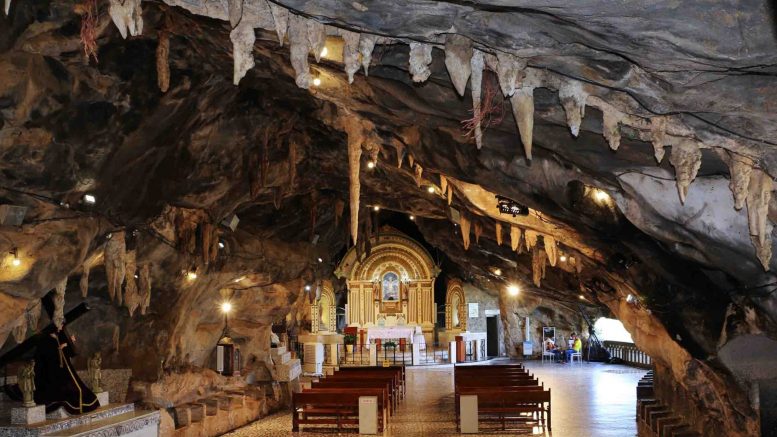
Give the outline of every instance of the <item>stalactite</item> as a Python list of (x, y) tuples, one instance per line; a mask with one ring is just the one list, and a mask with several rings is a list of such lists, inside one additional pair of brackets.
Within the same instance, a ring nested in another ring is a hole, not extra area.
[(654, 150), (654, 155), (657, 162), (660, 163), (665, 155), (664, 147), (666, 142), (666, 131), (667, 117), (663, 116), (652, 117), (650, 121), (651, 140)]
[(310, 206), (310, 224), (309, 241), (313, 240), (315, 234), (315, 230), (317, 222), (318, 210), (318, 191), (314, 189), (311, 193)]
[(755, 164), (753, 160), (747, 157), (735, 153), (725, 152), (729, 157), (728, 161), (730, 173), (730, 179), (729, 186), (734, 196), (735, 209), (739, 210), (744, 206), (748, 195), (748, 186), (750, 182), (752, 171)]
[(338, 227), (344, 211), (345, 202), (341, 199), (337, 199), (335, 203), (335, 227)]
[(574, 80), (569, 80), (562, 83), (559, 89), (559, 98), (565, 111), (567, 123), (573, 136), (577, 137), (585, 114), (586, 102), (588, 93), (584, 91), (581, 82)]
[[(129, 251), (127, 254), (125, 268), (126, 273), (125, 277), (124, 296), (124, 304), (129, 311), (130, 317), (132, 317), (140, 302), (136, 278), (137, 271), (136, 256), (136, 251)], [(121, 304), (121, 299), (118, 303)]]
[(454, 191), (453, 187), (450, 183), (448, 186), (447, 199), (447, 204), (450, 206), (452, 203)]
[(279, 187), (274, 187), (272, 188), (273, 196), (273, 203), (274, 207), (276, 210), (280, 210), (282, 206), (283, 194), (283, 190)]
[(82, 274), (79, 283), (79, 287), (81, 292), (82, 298), (86, 298), (88, 294), (89, 282), (90, 266), (85, 262), (82, 267)]
[[(86, 63), (91, 57), (98, 63), (98, 46), (96, 41), (98, 32), (98, 17), (99, 13), (97, 0), (84, 0), (83, 2), (77, 3), (74, 7), (74, 12), (81, 16), (81, 20), (80, 37), (84, 52)], [(6, 0), (6, 5), (10, 5), (10, 0)]]
[(113, 233), (111, 237), (106, 243), (104, 253), (108, 290), (111, 300), (115, 300), (117, 294), (120, 294), (125, 277), (125, 260), (126, 254), (125, 235), (124, 231), (118, 231)]
[(232, 43), (233, 69), (233, 84), (238, 85), (240, 81), (246, 74), (249, 70), (255, 66), (253, 51), (255, 40), (255, 33), (253, 25), (249, 20), (241, 20), (237, 26), (230, 31), (230, 39)]
[(397, 159), (397, 168), (401, 168), (406, 152), (404, 143), (395, 138), (391, 140), (394, 147), (395, 147)]
[(37, 331), (37, 329), (41, 314), (42, 310), (42, 305), (40, 300), (35, 300), (33, 304), (27, 308), (26, 315), (26, 320), (28, 324), (30, 330)]
[(455, 34), (447, 34), (445, 42), (445, 64), (455, 89), (459, 95), (463, 96), (465, 92), (467, 83), (472, 71), (470, 61), (473, 55), (473, 45), (471, 39)]
[(510, 233), (511, 249), (514, 251), (518, 251), (521, 237), (521, 228), (515, 225), (511, 224), (510, 227)]
[(359, 42), (359, 53), (361, 56), (361, 63), (364, 70), (365, 77), (368, 76), (368, 72), (372, 57), (372, 53), (376, 44), (378, 37), (377, 35), (367, 34), (361, 34)]
[(322, 49), (325, 47), (326, 39), (326, 29), (324, 24), (314, 19), (309, 19), (307, 22), (307, 35), (309, 46), (313, 52), (316, 62), (320, 61)]
[(481, 222), (480, 223), (479, 221), (474, 223), (474, 233), (476, 241), (476, 244), (479, 244), (479, 240), (483, 230)]
[(138, 292), (140, 299), (140, 311), (141, 315), (146, 315), (147, 310), (150, 305), (151, 292), (151, 288), (150, 265), (147, 263), (140, 266), (139, 273), (139, 281)]
[(408, 161), (411, 168), (413, 168), (415, 160), (413, 155), (412, 154), (408, 154)]
[(218, 258), (219, 246), (221, 232), (217, 226), (213, 226), (210, 247), (208, 262), (214, 262)]
[(365, 129), (360, 120), (353, 116), (344, 117), (344, 127), (348, 137), (349, 186), (350, 198), (350, 216), (351, 236), (355, 245), (358, 241), (358, 232), (360, 193), (360, 165), (362, 150), (362, 145), (365, 139)]
[(511, 54), (498, 51), (497, 50), (496, 55), (498, 62), (496, 67), (496, 71), (499, 81), (500, 87), (505, 97), (509, 97), (513, 96), (516, 89), (516, 81), (526, 66), (527, 62)]
[(410, 48), (409, 61), (409, 71), (414, 82), (423, 82), (427, 80), (431, 73), (430, 66), (432, 59), (432, 46), (414, 41), (409, 44)]
[(420, 189), (422, 181), (423, 168), (420, 164), (416, 164), (414, 168), (414, 174), (415, 182)]
[(542, 278), (544, 278), (545, 274), (546, 262), (546, 256), (543, 250), (536, 245), (532, 251), (532, 276), (533, 282), (536, 287), (540, 287)]
[(603, 119), (603, 135), (608, 142), (609, 145), (612, 150), (617, 150), (620, 144), (621, 136), (619, 124), (622, 121), (623, 115), (614, 108), (608, 106), (603, 108), (602, 107)]
[(496, 241), (499, 247), (503, 244), (503, 237), (502, 226), (501, 222), (496, 221), (498, 222), (495, 222), (495, 227)]
[(543, 235), (544, 244), (544, 248), (546, 252), (548, 259), (550, 265), (554, 267), (556, 266), (558, 258), (558, 254), (557, 243), (554, 237), (547, 235)]
[(470, 243), (470, 234), (471, 222), (463, 213), (460, 217), (460, 221), (461, 233), (465, 250), (468, 250)]
[(212, 243), (213, 231), (213, 226), (210, 222), (205, 222), (200, 225), (201, 251), (201, 257), (203, 264), (208, 265), (210, 258), (210, 252)]
[(10, 15), (9, 14), (10, 9), (12, 1), (13, 0), (5, 0), (4, 11), (6, 16)]
[(751, 173), (748, 189), (746, 204), (747, 204), (748, 221), (751, 238), (756, 248), (757, 255), (765, 270), (769, 270), (769, 263), (771, 256), (771, 236), (772, 226), (769, 222), (768, 216), (769, 210), (769, 205), (774, 187), (773, 179), (766, 173), (759, 169), (753, 169)]
[(228, 16), (230, 24), (233, 29), (238, 25), (243, 17), (243, 0), (227, 0), (227, 8)]
[(61, 329), (64, 325), (65, 319), (64, 315), (65, 295), (67, 283), (67, 276), (55, 286), (54, 305), (54, 310), (53, 314), (52, 321), (57, 329)]
[(483, 52), (475, 49), (470, 62), (471, 70), (471, 89), (473, 104), (473, 117), (475, 121), (474, 132), (477, 150), (481, 149), (482, 145), (481, 101), (482, 93), (482, 82), (484, 63), (484, 57)]
[(448, 182), (446, 177), (442, 174), (440, 174), (440, 189), (442, 193), (447, 193)]
[(158, 32), (158, 42), (156, 52), (156, 58), (157, 80), (158, 86), (161, 92), (165, 92), (169, 89), (170, 79), (169, 56), (169, 32), (163, 29)]
[(526, 86), (516, 90), (510, 99), (512, 106), (513, 114), (519, 131), (525, 154), (527, 160), (531, 161), (532, 157), (532, 143), (534, 119), (534, 106), (533, 87)]
[(27, 327), (26, 313), (18, 318), (16, 326), (15, 326), (12, 331), (13, 336), (16, 343), (22, 343), (26, 339)]
[(360, 35), (357, 33), (344, 30), (340, 30), (340, 34), (342, 37), (344, 42), (343, 47), (343, 55), (344, 69), (348, 77), (348, 82), (353, 84), (354, 75), (360, 67), (359, 54), (359, 49)]
[(143, 26), (143, 22), (141, 4), (141, 0), (110, 0), (109, 15), (118, 29), (123, 38), (126, 39), (128, 33), (132, 36), (137, 36), (142, 34)]
[(285, 39), (289, 23), (289, 12), (287, 9), (280, 6), (272, 2), (268, 2), (272, 16), (274, 21), (276, 33), (278, 37), (280, 46), (283, 46), (284, 40)]
[(526, 249), (530, 250), (537, 245), (538, 236), (537, 232), (532, 230), (526, 229), (524, 233), (525, 237)]
[(295, 82), (298, 87), (305, 89), (309, 88), (310, 74), (308, 62), (308, 56), (310, 51), (309, 42), (307, 36), (307, 23), (305, 18), (292, 13), (290, 16), (288, 30), (290, 49), (290, 58), (292, 66), (295, 72)]
[(677, 187), (681, 203), (685, 202), (690, 184), (694, 180), (701, 165), (702, 154), (698, 143), (691, 140), (683, 140), (672, 147), (669, 160), (675, 169)]

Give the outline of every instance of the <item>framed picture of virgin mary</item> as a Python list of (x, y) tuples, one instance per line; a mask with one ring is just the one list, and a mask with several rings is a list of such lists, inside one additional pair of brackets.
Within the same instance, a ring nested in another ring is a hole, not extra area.
[(400, 284), (399, 277), (396, 273), (392, 272), (388, 272), (384, 274), (381, 283), (382, 301), (387, 302), (398, 302), (400, 299)]

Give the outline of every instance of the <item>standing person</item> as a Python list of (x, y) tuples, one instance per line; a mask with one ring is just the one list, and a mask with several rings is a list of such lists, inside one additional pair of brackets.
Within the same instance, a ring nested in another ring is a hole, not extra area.
[(582, 348), (582, 343), (580, 339), (576, 334), (577, 333), (572, 333), (570, 337), (570, 341), (572, 342), (572, 347), (566, 350), (566, 361), (571, 363), (571, 357), (573, 353), (577, 353), (581, 352)]

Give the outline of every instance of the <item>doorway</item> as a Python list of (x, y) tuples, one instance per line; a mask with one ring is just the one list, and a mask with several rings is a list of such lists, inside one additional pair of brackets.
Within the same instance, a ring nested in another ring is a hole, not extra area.
[(499, 337), (498, 320), (498, 316), (487, 316), (487, 349), (486, 354), (488, 357), (492, 357), (499, 356)]

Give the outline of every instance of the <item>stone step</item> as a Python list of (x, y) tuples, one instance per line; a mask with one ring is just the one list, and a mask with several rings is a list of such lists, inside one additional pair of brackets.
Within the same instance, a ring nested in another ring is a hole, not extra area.
[(98, 422), (129, 413), (134, 411), (134, 404), (109, 404), (108, 406), (99, 408), (92, 412), (76, 416), (72, 416), (67, 418), (54, 420), (46, 420), (39, 423), (28, 425), (16, 425), (0, 426), (0, 436), (10, 435), (21, 437), (30, 437), (46, 435), (54, 435), (53, 433), (60, 433), (70, 429), (86, 426), (90, 426)]
[(287, 362), (283, 364), (277, 364), (275, 367), (276, 376), (278, 381), (287, 382), (299, 377), (302, 372), (301, 364), (299, 359), (292, 359)]
[(275, 358), (286, 353), (287, 353), (286, 347), (284, 346), (279, 346), (275, 348), (270, 348), (270, 353), (273, 358)]
[(160, 411), (153, 411), (134, 410), (126, 413), (113, 416), (85, 425), (45, 434), (46, 437), (90, 437), (121, 436), (130, 435), (133, 437), (147, 436), (154, 437), (158, 435), (158, 428), (160, 421)]

